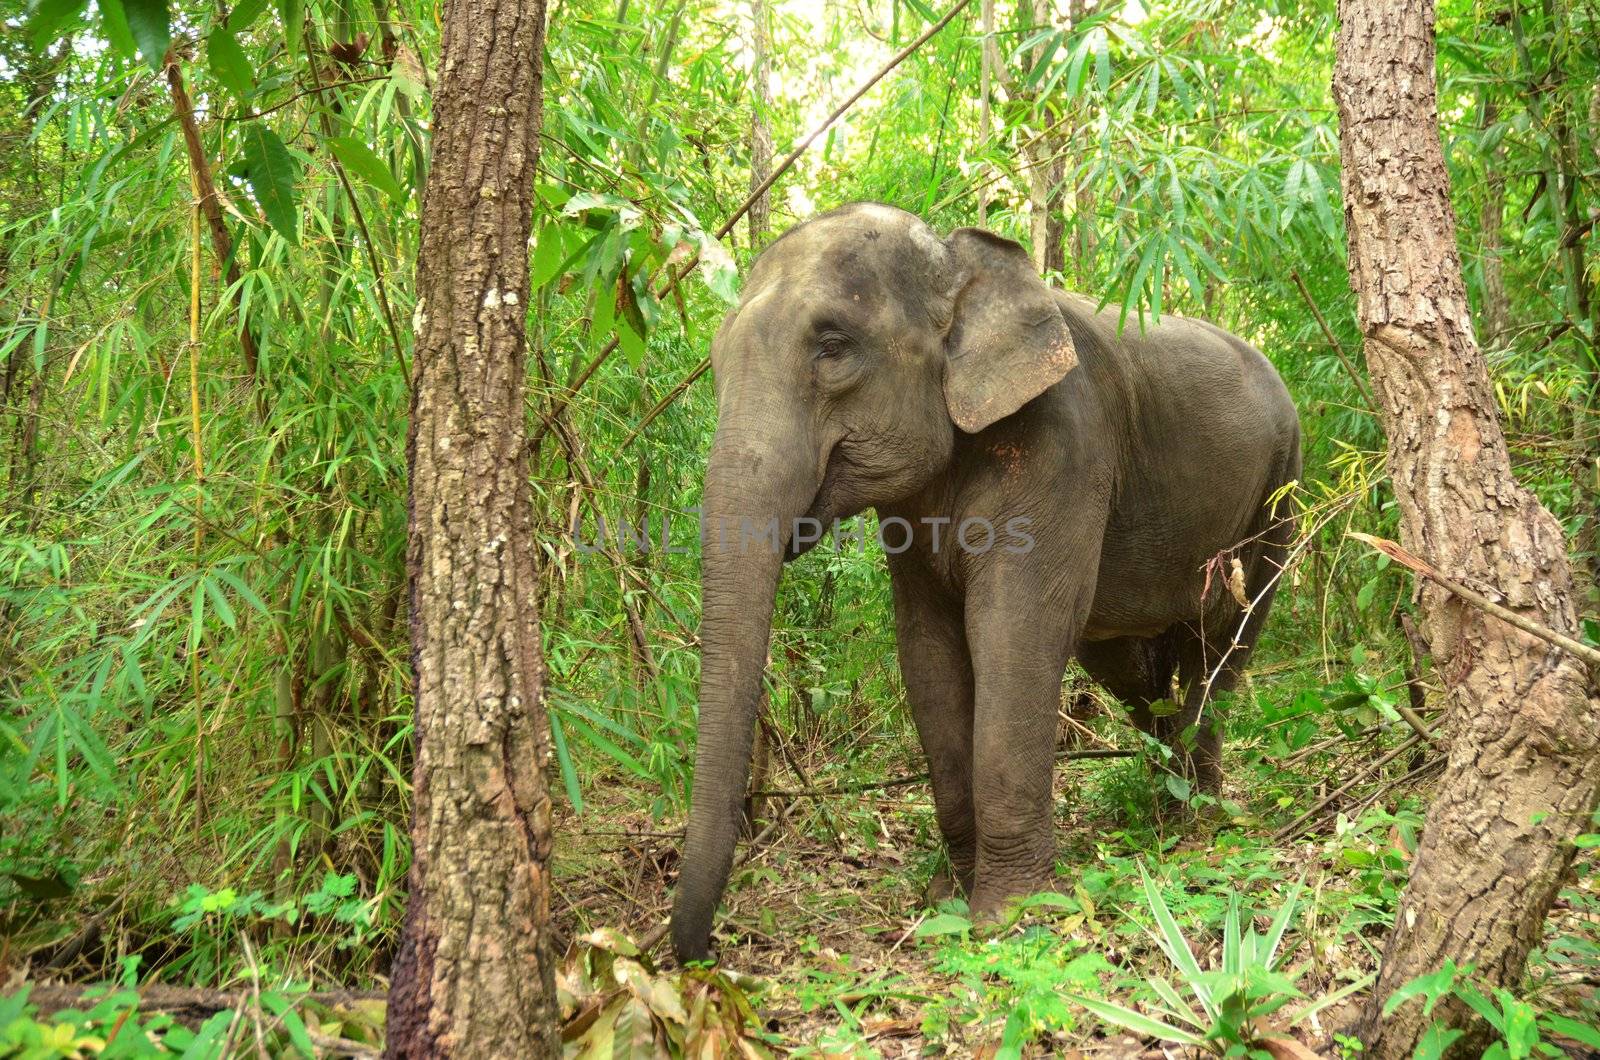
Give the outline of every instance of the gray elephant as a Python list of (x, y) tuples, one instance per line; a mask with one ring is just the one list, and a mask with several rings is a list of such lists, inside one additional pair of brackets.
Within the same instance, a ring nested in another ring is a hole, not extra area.
[[(704, 487), (702, 666), (698, 744), (690, 816), (672, 915), (674, 950), (681, 961), (706, 958), (713, 918), (731, 870), (781, 564), (816, 544), (818, 527), (874, 507), (878, 511), (893, 589), (899, 659), (954, 879), (978, 915), (1053, 883), (1052, 783), (1057, 715), (1065, 666), (1071, 657), (1133, 709), (1135, 722), (1168, 745), (1201, 792), (1219, 789), (1220, 726), (1201, 701), (1234, 683), (1263, 622), (1292, 527), (1272, 513), (1272, 497), (1301, 471), (1296, 409), (1270, 362), (1250, 345), (1212, 325), (1178, 317), (1118, 333), (1116, 314), (1043, 284), (1020, 245), (980, 229), (962, 228), (943, 241), (915, 216), (893, 207), (867, 203), (844, 206), (791, 229), (761, 253), (711, 348), (719, 416)], [(1255, 606), (1246, 614), (1225, 586), (1236, 558)], [(1174, 697), (1174, 681), (1185, 689), (1177, 712), (1150, 705)]]

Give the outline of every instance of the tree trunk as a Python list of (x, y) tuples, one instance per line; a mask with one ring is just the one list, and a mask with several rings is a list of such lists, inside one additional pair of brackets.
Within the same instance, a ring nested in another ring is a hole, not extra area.
[(531, 492), (525, 469), (525, 315), (529, 292), (528, 251), (541, 120), (545, 0), (445, 0), (440, 75), (434, 102), (432, 159), (425, 191), (417, 269), (416, 334), (408, 457), (410, 484), (407, 562), (415, 691), (414, 844), (409, 903), (388, 1006), (388, 1056), (559, 1056), (547, 865), (551, 841), (551, 810), (543, 772), (549, 754), (543, 706)]
[[(1064, 188), (1066, 135), (1058, 129), (1051, 129), (1061, 120), (1057, 109), (1035, 98), (1035, 115), (1040, 128), (1031, 148), (1024, 152), (1030, 192), (1030, 231), (1035, 267), (1042, 273), (1061, 274), (1065, 268), (1062, 202)], [(1049, 26), (1054, 18), (1051, 0), (1032, 0), (1032, 29), (1039, 30)], [(1032, 58), (1035, 65), (1045, 60), (1045, 47), (1041, 44), (1034, 49)]]
[[(998, 53), (994, 39), (995, 17), (995, 0), (982, 0), (980, 17), (982, 31), (980, 57), (980, 105), (978, 147), (980, 154), (986, 154), (990, 147), (991, 125), (991, 98), (994, 73), (998, 66)], [(978, 227), (986, 227), (988, 219), (988, 210), (991, 194), (990, 183), (983, 177), (987, 168), (980, 164), (973, 175), (980, 180), (978, 192)]]
[[(1458, 581), (1480, 589), (1536, 623), (1571, 634), (1576, 632), (1572, 574), (1559, 524), (1516, 482), (1496, 415), (1490, 379), (1469, 318), (1437, 122), (1432, 1), (1341, 0), (1334, 92), (1338, 103), (1350, 265), (1371, 377), (1388, 440), (1388, 461), (1406, 546)], [(1416, 999), (1380, 1022), (1381, 1005), (1396, 988), (1450, 960), (1472, 964), (1488, 985), (1516, 988), (1574, 854), (1571, 839), (1587, 825), (1600, 780), (1600, 703), (1580, 660), (1489, 616), (1431, 584), (1422, 585), (1422, 618), (1446, 690), (1455, 738), (1361, 1030), (1374, 1060), (1408, 1057), (1432, 1020), (1467, 1030), (1451, 1055), (1481, 1056), (1488, 1029), (1467, 1007), (1448, 998), (1427, 1018)]]
[[(773, 147), (768, 115), (771, 104), (769, 77), (769, 59), (770, 43), (766, 0), (750, 0), (753, 25), (752, 103), (750, 137), (750, 188), (753, 193), (765, 183), (770, 173)], [(758, 251), (768, 232), (770, 220), (770, 191), (764, 191), (751, 203), (747, 218), (752, 252)]]
[[(1503, 250), (1503, 222), (1505, 191), (1505, 177), (1502, 170), (1504, 150), (1498, 145), (1484, 157), (1485, 179), (1484, 196), (1480, 214), (1482, 293), (1483, 301), (1481, 329), (1485, 345), (1491, 350), (1500, 348), (1506, 340), (1510, 313), (1501, 258)], [(1486, 135), (1498, 121), (1498, 108), (1488, 85), (1481, 90), (1481, 128)]]

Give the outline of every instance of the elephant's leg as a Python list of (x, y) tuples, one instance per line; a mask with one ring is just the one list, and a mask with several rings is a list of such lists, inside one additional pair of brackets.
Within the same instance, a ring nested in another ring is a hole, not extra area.
[(1048, 606), (1034, 586), (988, 586), (969, 591), (968, 636), (975, 676), (974, 773), (977, 831), (976, 880), (970, 903), (975, 914), (992, 912), (1010, 898), (1048, 888), (1053, 884), (1055, 851), (1052, 788), (1056, 728), (1063, 671), (1088, 602), (1063, 608), (1067, 615), (1051, 614), (1062, 605)]
[(1168, 635), (1151, 638), (1129, 636), (1085, 643), (1079, 646), (1077, 658), (1092, 678), (1130, 709), (1134, 724), (1147, 733), (1155, 734), (1155, 718), (1150, 709), (1151, 703), (1172, 696), (1172, 682), (1178, 668), (1176, 646)]
[(954, 892), (971, 894), (975, 864), (977, 829), (974, 815), (972, 773), (973, 706), (973, 673), (966, 642), (961, 605), (912, 573), (900, 570), (891, 562), (899, 660), (913, 716), (928, 763), (938, 824), (945, 843), (951, 867), (950, 878), (930, 883), (929, 897), (937, 900)]

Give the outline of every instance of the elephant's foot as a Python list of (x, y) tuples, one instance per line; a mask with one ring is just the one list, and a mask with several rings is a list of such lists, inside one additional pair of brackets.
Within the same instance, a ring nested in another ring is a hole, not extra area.
[(979, 881), (969, 903), (973, 919), (977, 921), (992, 921), (1000, 918), (1010, 904), (1018, 899), (1045, 892), (1070, 893), (1069, 881), (1055, 875), (1053, 868), (1030, 878), (1027, 882)]

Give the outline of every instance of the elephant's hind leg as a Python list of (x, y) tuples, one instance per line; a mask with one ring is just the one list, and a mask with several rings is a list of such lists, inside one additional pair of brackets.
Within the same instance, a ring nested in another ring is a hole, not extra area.
[(1195, 782), (1201, 791), (1213, 794), (1220, 780), (1219, 759), (1221, 733), (1214, 717), (1206, 719), (1193, 698), (1200, 688), (1192, 679), (1205, 658), (1202, 639), (1188, 625), (1178, 625), (1154, 637), (1124, 637), (1083, 645), (1078, 658), (1090, 675), (1129, 708), (1134, 725), (1173, 751), (1173, 770)]
[(1173, 718), (1174, 734), (1185, 746), (1186, 752), (1179, 756), (1185, 773), (1202, 793), (1216, 796), (1220, 791), (1223, 723), (1215, 699), (1234, 688), (1242, 678), (1268, 615), (1293, 531), (1293, 523), (1285, 519), (1268, 527), (1245, 558), (1247, 598), (1253, 602), (1248, 614), (1232, 604), (1231, 597), (1200, 625), (1185, 625), (1178, 634), (1179, 681), (1184, 688), (1183, 710)]

